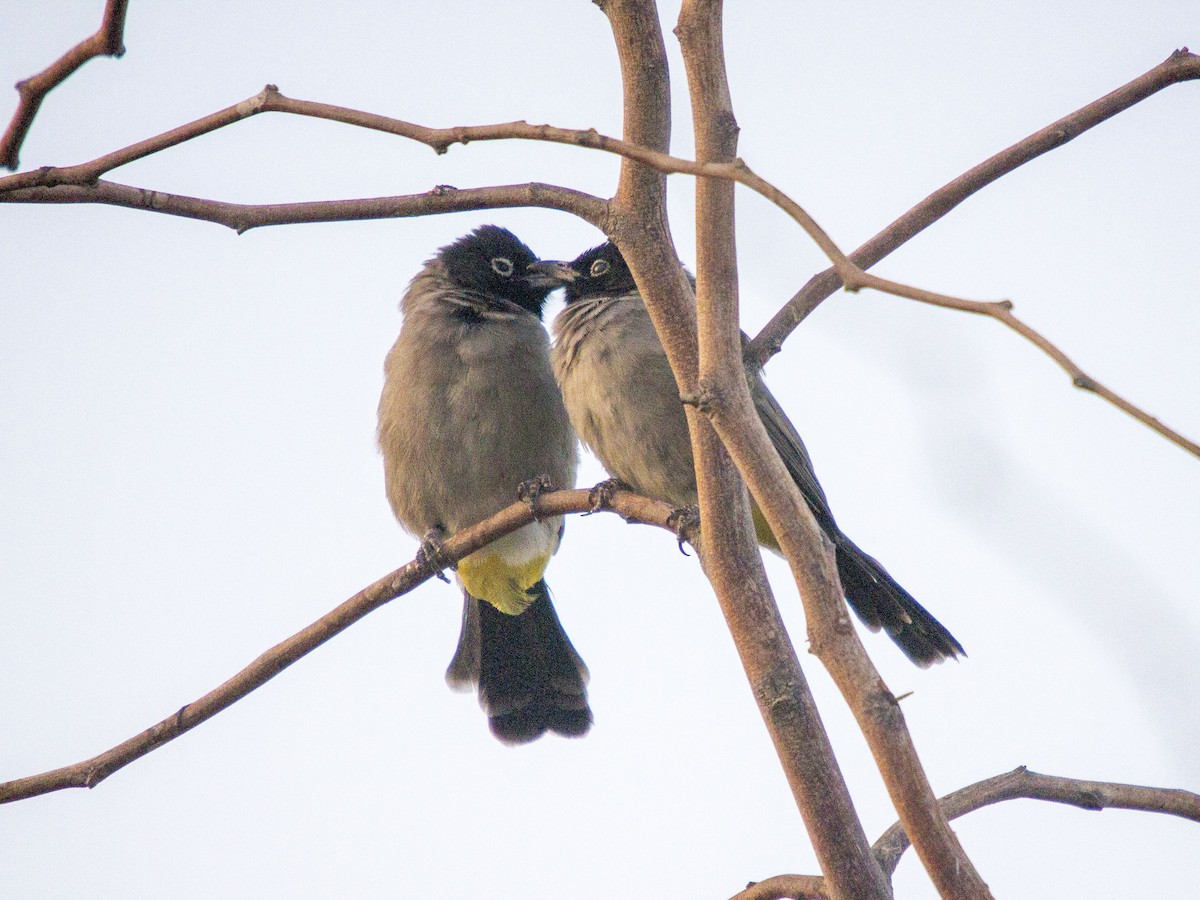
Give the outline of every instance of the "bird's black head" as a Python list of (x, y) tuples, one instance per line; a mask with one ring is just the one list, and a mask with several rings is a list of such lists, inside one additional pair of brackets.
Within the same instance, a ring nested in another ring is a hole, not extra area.
[(537, 258), (531, 249), (505, 228), (493, 225), (484, 225), (439, 250), (437, 256), (451, 281), (464, 290), (496, 296), (515, 303), (540, 318), (546, 297), (556, 287), (530, 277), (527, 269)]
[(565, 299), (568, 304), (598, 296), (621, 296), (637, 290), (635, 281), (617, 246), (611, 242), (606, 242), (583, 253), (570, 263), (554, 262), (539, 262), (532, 267), (546, 282), (565, 286)]

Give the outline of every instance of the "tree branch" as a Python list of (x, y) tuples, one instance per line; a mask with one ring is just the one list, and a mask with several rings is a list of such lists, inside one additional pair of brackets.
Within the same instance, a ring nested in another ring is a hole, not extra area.
[[(832, 674), (869, 744), (896, 809), (915, 838), (921, 860), (943, 897), (990, 898), (990, 893), (943, 816), (897, 706), (848, 622), (836, 571), (817, 524), (775, 450), (756, 411), (745, 374), (738, 321), (732, 185), (704, 177), (697, 183), (697, 234), (700, 365), (698, 383), (704, 410), (752, 491), (780, 544), (800, 591), (816, 653)], [(800, 667), (775, 604), (769, 597), (755, 608), (743, 601), (726, 614), (824, 872), (824, 889), (834, 898), (891, 897), (890, 884), (881, 869), (868, 863), (867, 843), (816, 713)], [(684, 0), (678, 29), (692, 93), (698, 159), (733, 157), (737, 133), (723, 68), (720, 40), (720, 3), (712, 0)], [(749, 541), (749, 516), (739, 484), (742, 506), (702, 521), (705, 558), (709, 557), (715, 528), (741, 526), (722, 549), (727, 558)], [(781, 205), (801, 221), (802, 210), (774, 188)], [(841, 252), (829, 241), (836, 266)], [(697, 456), (698, 481), (705, 473)], [(718, 576), (725, 567), (712, 563)]]
[[(1172, 53), (1165, 61), (1122, 87), (1044, 128), (985, 161), (934, 192), (852, 253), (848, 258), (861, 269), (868, 269), (929, 226), (939, 220), (972, 195), (1025, 163), (1058, 147), (1161, 90), (1176, 83), (1200, 78), (1200, 57), (1183, 48)], [(748, 356), (759, 369), (780, 350), (787, 337), (819, 304), (842, 286), (838, 271), (831, 268), (812, 278), (768, 323), (752, 341), (747, 349)]]
[[(1044, 128), (994, 156), (940, 188), (849, 255), (849, 261), (862, 270), (868, 269), (981, 189), (1029, 161), (1061, 145), (1172, 84), (1200, 78), (1200, 57), (1183, 49), (1174, 52), (1164, 62), (1115, 91)], [(874, 276), (856, 277), (855, 287), (871, 287), (937, 305), (992, 316), (1035, 344), (1067, 371), (1076, 387), (1095, 393), (1193, 455), (1200, 457), (1200, 446), (1087, 375), (1060, 350), (1011, 313), (1011, 303), (976, 303), (908, 289), (886, 280), (870, 281)], [(846, 269), (836, 265), (815, 276), (791, 298), (748, 345), (744, 353), (751, 368), (761, 368), (782, 346), (787, 337), (823, 301), (845, 283)]]
[(799, 589), (809, 630), (810, 649), (828, 669), (867, 740), (891, 799), (916, 844), (923, 863), (943, 897), (991, 897), (946, 820), (930, 786), (897, 701), (878, 674), (849, 619), (829, 552), (814, 552), (821, 540), (815, 521), (752, 409), (747, 410), (724, 394), (707, 394), (704, 408), (745, 479), (753, 497), (777, 539)]
[(90, 184), (61, 184), (51, 187), (27, 187), (0, 194), (0, 202), (72, 203), (97, 203), (206, 221), (226, 226), (240, 233), (262, 226), (409, 217), (476, 210), (523, 207), (549, 208), (571, 213), (602, 229), (608, 218), (608, 201), (570, 188), (538, 183), (462, 189), (444, 185), (422, 194), (363, 199), (272, 204), (239, 204), (172, 194), (100, 180)]
[[(1022, 766), (1010, 772), (986, 779), (946, 795), (939, 801), (948, 819), (955, 819), (989, 805), (1013, 799), (1032, 799), (1061, 803), (1092, 811), (1116, 809), (1164, 813), (1200, 823), (1200, 795), (1184, 790), (1090, 781), (1034, 773)], [(731, 900), (783, 900), (789, 898), (824, 900), (829, 896), (822, 878), (802, 875), (780, 875), (753, 884), (735, 896)], [(873, 845), (874, 852), (887, 875), (892, 876), (904, 852), (910, 845), (901, 823), (897, 822), (887, 829)]]
[[(1123, 809), (1169, 814), (1200, 823), (1200, 795), (1183, 790), (1081, 780), (1032, 772), (1022, 766), (1010, 772), (989, 778), (949, 794), (939, 801), (948, 819), (953, 819), (995, 803), (1020, 798), (1041, 800), (1072, 805), (1086, 810)], [(886, 872), (893, 873), (909, 842), (901, 824), (897, 821), (872, 845), (875, 853)]]
[[(1075, 387), (1094, 393), (1193, 455), (1200, 458), (1200, 446), (1105, 386), (1086, 373), (1057, 346), (1012, 313), (1012, 304), (1008, 301), (972, 301), (939, 294), (903, 285), (861, 271), (852, 276), (854, 281), (847, 281), (849, 291), (869, 287), (895, 295), (942, 307), (985, 316), (995, 319), (1031, 342), (1054, 361), (1070, 376)], [(748, 348), (748, 353), (753, 354), (753, 348)]]
[[(858, 900), (891, 898), (889, 883), (874, 858), (788, 633), (765, 575), (754, 533), (745, 485), (711, 425), (696, 408), (688, 406), (701, 514), (705, 571), (713, 585), (756, 700), (794, 796), (831, 897)], [(697, 261), (696, 295), (699, 331), (698, 388), (735, 396), (742, 407), (753, 410), (742, 360), (738, 308), (734, 181), (701, 176), (696, 185)], [(692, 106), (697, 157), (701, 165), (728, 163), (736, 157), (738, 130), (725, 70), (721, 0), (684, 0), (676, 29), (686, 69)]]
[[(357, 593), (326, 615), (269, 650), (223, 684), (143, 732), (94, 757), (66, 767), (0, 784), (0, 803), (11, 802), (67, 788), (92, 787), (125, 766), (206, 721), (272, 679), (283, 670), (388, 601), (409, 592), (436, 573), (414, 560)], [(518, 501), (481, 523), (462, 530), (444, 540), (442, 556), (453, 563), (497, 539), (541, 517), (590, 512), (600, 509), (612, 510), (631, 522), (656, 525), (676, 533), (676, 524), (667, 522), (673, 510), (669, 505), (622, 490), (602, 492), (578, 489), (547, 492), (539, 495), (533, 503)], [(688, 541), (699, 543), (695, 533), (687, 535)]]
[[(852, 282), (862, 274), (799, 204), (754, 172), (742, 160), (698, 162), (674, 157), (666, 152), (670, 122), (669, 111), (647, 111), (648, 125), (627, 124), (624, 141), (601, 134), (594, 130), (567, 129), (518, 121), (489, 125), (434, 128), (348, 108), (285, 97), (275, 85), (267, 85), (261, 92), (227, 108), (90, 161), (69, 167), (43, 167), (0, 179), (0, 198), (24, 202), (53, 202), (48, 194), (21, 194), (24, 189), (35, 187), (53, 188), (65, 185), (89, 185), (109, 171), (264, 112), (281, 112), (329, 120), (393, 134), (423, 143), (442, 154), (453, 144), (503, 140), (533, 140), (596, 149), (623, 157), (624, 162), (616, 199), (625, 208), (647, 203), (650, 195), (665, 195), (664, 174), (685, 174), (725, 179), (750, 187), (793, 217), (831, 260), (844, 278)], [(625, 15), (633, 15), (632, 24), (620, 31), (628, 36), (626, 53), (639, 61), (635, 72), (638, 85), (629, 92), (637, 96), (656, 94), (650, 76), (660, 68), (644, 59), (655, 48), (663, 53), (661, 70), (665, 78), (665, 49), (647, 42), (645, 6), (633, 4)]]
[(102, 24), (97, 32), (74, 47), (40, 73), (17, 83), (16, 88), (19, 96), (18, 105), (0, 142), (0, 165), (13, 171), (18, 167), (20, 150), (36, 115), (47, 94), (87, 62), (99, 56), (121, 57), (124, 53), (123, 36), (128, 0), (107, 0)]
[[(569, 212), (611, 234), (621, 245), (653, 243), (635, 227), (633, 236), (621, 236), (605, 200), (563, 187), (533, 184), (518, 187), (459, 189), (443, 185), (424, 195), (286, 204), (245, 205), (169, 194), (97, 180), (111, 170), (263, 112), (282, 112), (330, 120), (405, 137), (426, 144), (440, 154), (456, 143), (517, 139), (557, 143), (602, 150), (639, 165), (623, 168), (622, 183), (616, 201), (624, 206), (648, 203), (646, 173), (685, 174), (743, 184), (781, 208), (795, 220), (833, 262), (833, 268), (814, 278), (745, 349), (745, 357), (760, 368), (811, 309), (842, 285), (852, 291), (869, 288), (939, 306), (992, 316), (1034, 343), (1068, 372), (1076, 386), (1093, 392), (1189, 452), (1200, 457), (1200, 446), (1090, 377), (1046, 339), (1014, 316), (1009, 301), (983, 302), (956, 298), (879, 278), (862, 270), (877, 261), (863, 255), (886, 235), (904, 226), (911, 233), (879, 254), (879, 259), (988, 182), (981, 180), (951, 204), (943, 195), (1002, 158), (1009, 161), (989, 181), (1019, 165), (1017, 150), (1050, 131), (1065, 143), (1066, 123), (1093, 108), (1088, 107), (1004, 152), (930, 197), (848, 258), (801, 206), (738, 159), (688, 161), (631, 141), (612, 138), (591, 130), (566, 129), (517, 121), (492, 125), (433, 128), (349, 108), (285, 97), (272, 84), (258, 94), (218, 112), (82, 164), (66, 167), (46, 167), (0, 178), (0, 202), (53, 203), (97, 203), (182, 216), (222, 224), (241, 232), (265, 225), (403, 217), (473, 210), (533, 206)], [(1199, 58), (1181, 50), (1153, 71), (1099, 102), (1110, 116), (1152, 92), (1150, 88), (1197, 76)], [(654, 128), (645, 126), (637, 137), (658, 139), (669, 124), (669, 112), (656, 114)], [(942, 210), (914, 230), (911, 219), (927, 206)], [(816, 298), (803, 313), (789, 312), (802, 297)], [(670, 242), (665, 216), (661, 217), (659, 238)], [(653, 279), (666, 283), (671, 277), (661, 270)], [(629, 30), (644, 38), (643, 22)], [(636, 274), (646, 263), (630, 260)], [(634, 93), (653, 94), (652, 87), (641, 87)], [(666, 269), (671, 263), (664, 255), (661, 266)], [(647, 50), (635, 42), (635, 53)], [(1119, 96), (1125, 107), (1111, 100)]]

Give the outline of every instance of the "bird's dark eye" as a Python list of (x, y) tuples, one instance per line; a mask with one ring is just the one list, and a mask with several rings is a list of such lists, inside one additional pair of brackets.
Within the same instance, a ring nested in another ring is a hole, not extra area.
[(589, 275), (594, 278), (602, 276), (610, 270), (611, 266), (607, 260), (603, 259), (597, 259), (591, 264), (589, 271)]
[(511, 276), (514, 270), (514, 264), (510, 259), (503, 257), (496, 257), (491, 259), (490, 263), (492, 270), (501, 276), (506, 278)]

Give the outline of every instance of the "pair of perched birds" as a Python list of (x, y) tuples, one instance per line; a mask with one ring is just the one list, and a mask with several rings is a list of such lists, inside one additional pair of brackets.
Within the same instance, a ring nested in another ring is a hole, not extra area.
[[(556, 487), (573, 487), (577, 461), (576, 433), (613, 476), (639, 493), (681, 507), (698, 502), (686, 416), (671, 369), (627, 265), (614, 244), (605, 242), (569, 263), (542, 261), (506, 228), (484, 226), (440, 249), (413, 279), (402, 300), (403, 326), (386, 362), (378, 431), (389, 501), (399, 522), (436, 554), (437, 538), (481, 521), (515, 501), (519, 485), (547, 475)], [(549, 731), (568, 736), (583, 736), (593, 723), (586, 696), (587, 669), (558, 621), (543, 574), (564, 533), (562, 516), (533, 522), (459, 561), (456, 571), (466, 599), (460, 640), (446, 677), (451, 686), (476, 689), (494, 735), (504, 743), (523, 744)], [(834, 550), (840, 579), (848, 604), (873, 631), (882, 627), (914, 663), (923, 666), (964, 653), (958, 641), (837, 526), (802, 441), (760, 378), (756, 378), (753, 397), (767, 431)], [(564, 286), (566, 305), (554, 321), (552, 348), (540, 318), (548, 294)], [(759, 543), (778, 547), (755, 509)]]

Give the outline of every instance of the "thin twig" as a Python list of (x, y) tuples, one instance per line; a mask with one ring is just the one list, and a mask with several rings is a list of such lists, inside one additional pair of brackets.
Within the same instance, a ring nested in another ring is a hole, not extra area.
[[(436, 574), (416, 559), (357, 593), (326, 615), (269, 650), (223, 684), (139, 734), (98, 755), (66, 767), (0, 784), (0, 804), (68, 788), (93, 787), (125, 766), (193, 728), (237, 702), (313, 650), (387, 602), (406, 593)], [(677, 533), (674, 522), (668, 523), (672, 507), (619, 489), (597, 494), (587, 490), (566, 490), (541, 493), (536, 503), (538, 517), (591, 512), (598, 508), (610, 510), (633, 522), (655, 525)], [(445, 539), (442, 557), (453, 563), (500, 537), (534, 521), (534, 508), (526, 501), (517, 501), (492, 517)], [(604, 504), (597, 508), (597, 497)]]
[(1070, 376), (1075, 387), (1094, 393), (1196, 457), (1200, 457), (1200, 445), (1181, 434), (1102, 384), (1084, 371), (1055, 345), (1006, 309), (998, 308), (986, 313), (1024, 337), (1048, 355)]
[[(869, 269), (896, 249), (943, 217), (975, 193), (1022, 165), (1060, 146), (1165, 88), (1184, 81), (1200, 78), (1200, 57), (1183, 48), (1172, 53), (1166, 60), (1122, 87), (1034, 133), (954, 179), (927, 197), (852, 253), (849, 258), (860, 269)], [(832, 268), (815, 276), (789, 300), (751, 342), (747, 349), (748, 356), (759, 369), (780, 350), (785, 339), (819, 304), (843, 286), (838, 272)]]
[[(861, 272), (855, 277), (854, 288), (868, 287), (928, 304), (985, 316), (995, 319), (1031, 342), (1062, 368), (1071, 379), (1074, 386), (1096, 394), (1194, 456), (1200, 457), (1200, 446), (1102, 384), (1086, 373), (1061, 349), (1015, 315), (1010, 301), (973, 301), (947, 296), (881, 279), (869, 273)], [(747, 353), (753, 354), (753, 348), (748, 348)]]
[[(1173, 815), (1200, 823), (1200, 795), (1183, 790), (1091, 781), (1034, 773), (1022, 766), (1010, 772), (989, 778), (948, 794), (939, 801), (948, 819), (954, 819), (988, 805), (1012, 799), (1034, 799), (1073, 805), (1085, 810), (1124, 809)], [(887, 873), (893, 873), (909, 843), (901, 824), (897, 821), (873, 845), (874, 852)]]
[[(940, 188), (849, 255), (849, 260), (862, 271), (868, 269), (980, 190), (1025, 163), (1061, 145), (1170, 85), (1200, 77), (1200, 57), (1181, 48), (1165, 61), (1119, 89), (1044, 128), (994, 156)], [(760, 368), (780, 349), (787, 336), (823, 301), (845, 284), (853, 288), (870, 287), (931, 304), (988, 315), (1027, 338), (1067, 371), (1076, 387), (1093, 392), (1198, 458), (1200, 446), (1092, 378), (1054, 345), (1012, 314), (1011, 303), (966, 301), (909, 288), (866, 274), (853, 274), (853, 281), (846, 280), (845, 266), (835, 266), (813, 277), (771, 320), (747, 346), (744, 354), (750, 367)]]
[(47, 94), (87, 62), (99, 56), (121, 57), (124, 53), (123, 36), (128, 0), (107, 0), (102, 24), (97, 32), (74, 47), (40, 73), (17, 83), (16, 87), (19, 97), (17, 108), (0, 142), (0, 165), (13, 171), (18, 167), (20, 150), (36, 115)]

